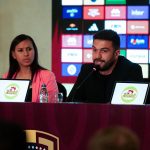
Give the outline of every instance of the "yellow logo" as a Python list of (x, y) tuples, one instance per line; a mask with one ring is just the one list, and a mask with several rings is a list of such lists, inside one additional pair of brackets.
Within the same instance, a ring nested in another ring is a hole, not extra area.
[(24, 130), (26, 131), (27, 139), (27, 144), (28, 148), (26, 149), (30, 149), (34, 150), (32, 149), (43, 150), (59, 150), (59, 138), (56, 136), (42, 131), (34, 130)]

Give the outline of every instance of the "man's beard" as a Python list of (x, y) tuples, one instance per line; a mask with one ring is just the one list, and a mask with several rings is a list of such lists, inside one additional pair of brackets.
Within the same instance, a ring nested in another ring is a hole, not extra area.
[(97, 71), (106, 71), (110, 69), (113, 65), (115, 63), (115, 59), (112, 60), (106, 63), (105, 64), (102, 68), (98, 63), (99, 62), (103, 62), (104, 64), (105, 61), (98, 59), (94, 59), (94, 65)]

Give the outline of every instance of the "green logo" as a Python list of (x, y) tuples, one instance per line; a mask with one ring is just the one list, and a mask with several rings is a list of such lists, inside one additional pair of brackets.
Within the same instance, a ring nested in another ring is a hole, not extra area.
[(121, 96), (122, 101), (126, 103), (130, 103), (134, 101), (136, 98), (138, 94), (138, 92), (136, 88), (132, 86), (129, 86), (125, 88), (122, 93)]
[(126, 4), (126, 0), (106, 0), (106, 4)]
[(8, 99), (12, 99), (16, 97), (18, 95), (19, 91), (19, 86), (16, 84), (13, 83), (9, 84), (6, 88), (4, 92), (4, 96)]

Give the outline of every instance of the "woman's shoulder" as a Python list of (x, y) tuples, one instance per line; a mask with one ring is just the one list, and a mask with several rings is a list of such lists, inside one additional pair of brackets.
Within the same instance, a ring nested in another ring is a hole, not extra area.
[(47, 69), (42, 69), (38, 70), (38, 71), (34, 76), (33, 81), (37, 81), (36, 82), (43, 80), (41, 81), (46, 82), (50, 80), (55, 78), (55, 77), (54, 73)]
[(47, 69), (40, 69), (38, 72), (38, 73), (47, 75), (48, 74), (54, 73), (53, 72)]
[(49, 77), (55, 76), (53, 75), (55, 74), (51, 71), (47, 69), (40, 69), (38, 72), (39, 75), (46, 78)]

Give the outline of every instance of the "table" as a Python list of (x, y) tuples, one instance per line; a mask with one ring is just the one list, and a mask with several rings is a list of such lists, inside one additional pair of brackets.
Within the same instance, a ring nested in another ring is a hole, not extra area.
[[(38, 103), (0, 103), (0, 119), (3, 119), (15, 122), (19, 124), (26, 130), (31, 131), (37, 134), (40, 138), (36, 141), (40, 144), (48, 143), (47, 146), (48, 150), (86, 150), (87, 143), (92, 135), (98, 130), (106, 127), (112, 125), (121, 125), (129, 128), (136, 132), (140, 139), (141, 143), (141, 150), (150, 149), (150, 143), (149, 145), (150, 137), (150, 133), (149, 129), (150, 125), (150, 106), (146, 105), (136, 106), (121, 105), (99, 104), (71, 104), (61, 103), (57, 104), (43, 103), (44, 104)], [(54, 142), (48, 142), (48, 140), (52, 140)]]

